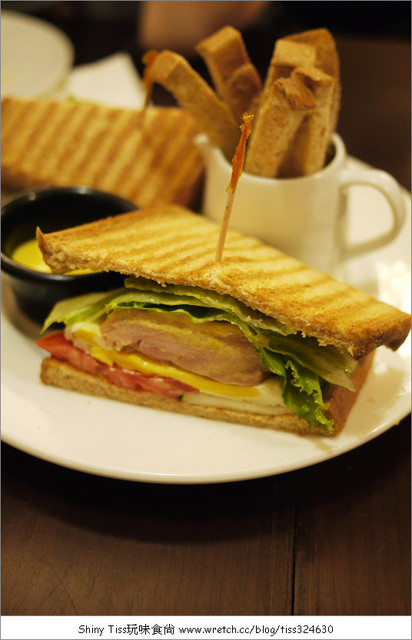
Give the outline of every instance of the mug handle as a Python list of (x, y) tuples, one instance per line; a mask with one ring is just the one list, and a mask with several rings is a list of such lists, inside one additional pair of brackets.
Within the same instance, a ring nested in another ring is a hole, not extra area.
[(345, 190), (349, 187), (359, 185), (371, 187), (379, 191), (385, 198), (389, 205), (392, 215), (392, 224), (390, 229), (386, 232), (374, 238), (363, 242), (351, 244), (344, 244), (341, 248), (341, 254), (343, 259), (350, 259), (380, 248), (390, 243), (399, 233), (403, 225), (405, 218), (405, 211), (406, 207), (399, 184), (391, 175), (384, 171), (373, 169), (352, 169), (344, 168), (340, 177), (340, 187)]

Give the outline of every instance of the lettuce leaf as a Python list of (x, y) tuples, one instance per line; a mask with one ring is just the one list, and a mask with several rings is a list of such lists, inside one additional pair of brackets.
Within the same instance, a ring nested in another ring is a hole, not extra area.
[(93, 321), (105, 313), (106, 303), (122, 293), (125, 289), (119, 289), (111, 292), (95, 293), (91, 293), (62, 300), (55, 305), (46, 319), (42, 328), (42, 333), (55, 323), (63, 323), (67, 326), (71, 326), (79, 322), (89, 321)]
[(125, 281), (125, 287), (138, 290), (142, 293), (153, 294), (153, 300), (162, 301), (171, 300), (170, 304), (176, 304), (172, 301), (180, 298), (182, 304), (188, 304), (218, 309), (225, 311), (237, 317), (246, 323), (257, 328), (266, 329), (280, 333), (287, 336), (290, 332), (286, 326), (280, 322), (248, 307), (240, 301), (228, 295), (224, 295), (197, 287), (193, 287), (167, 284), (162, 285), (144, 278), (128, 277)]

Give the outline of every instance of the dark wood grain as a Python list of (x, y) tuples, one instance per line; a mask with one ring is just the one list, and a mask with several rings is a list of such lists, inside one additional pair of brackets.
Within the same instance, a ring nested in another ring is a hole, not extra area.
[(297, 500), (295, 614), (350, 615), (406, 615), (410, 607), (410, 504), (408, 498), (410, 478), (410, 424), (406, 419), (403, 424), (378, 439), (339, 459), (320, 465), (316, 471), (316, 485), (311, 470), (299, 472), (301, 490)]
[(244, 614), (267, 615), (272, 612), (288, 616), (293, 609), (292, 594), (294, 539), (294, 487), (293, 476), (216, 486), (164, 486), (137, 484), (95, 477), (61, 468), (41, 461), (3, 445), (3, 611), (3, 615), (101, 615), (108, 611), (124, 615), (136, 613), (155, 614)]
[[(177, 486), (147, 485), (91, 476), (50, 464), (3, 444), (2, 454), (2, 615), (125, 615), (129, 614), (266, 615), (410, 615), (410, 416), (387, 433), (353, 451), (318, 465), (275, 477), (223, 485)], [(339, 129), (351, 154), (393, 174), (405, 188), (410, 188), (410, 41), (401, 36), (337, 33), (337, 41), (341, 59), (343, 88)], [(121, 34), (117, 24), (92, 23), (83, 17), (50, 13), (46, 16), (68, 32), (76, 47), (76, 63), (89, 62), (122, 49), (131, 51), (138, 64), (140, 53), (135, 51), (135, 25), (124, 25)], [(268, 42), (261, 39), (262, 30), (249, 33), (248, 42), (251, 57), (260, 69), (266, 69), (279, 24)]]

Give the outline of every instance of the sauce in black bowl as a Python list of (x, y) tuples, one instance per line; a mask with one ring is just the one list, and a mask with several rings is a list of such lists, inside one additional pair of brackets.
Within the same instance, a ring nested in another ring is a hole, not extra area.
[(62, 299), (91, 292), (108, 290), (123, 285), (124, 276), (109, 272), (60, 275), (40, 271), (23, 265), (15, 261), (12, 256), (18, 246), (35, 237), (37, 226), (46, 233), (79, 225), (103, 218), (134, 210), (138, 207), (133, 203), (112, 194), (82, 186), (78, 187), (48, 188), (25, 192), (7, 200), (2, 206), (1, 217), (1, 249), (2, 269), (13, 290), (20, 309), (28, 316), (37, 322), (43, 322), (56, 302)]

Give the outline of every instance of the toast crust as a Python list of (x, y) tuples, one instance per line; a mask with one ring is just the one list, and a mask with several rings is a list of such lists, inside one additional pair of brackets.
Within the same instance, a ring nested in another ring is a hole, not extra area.
[(410, 330), (410, 315), (320, 271), (315, 270), (254, 238), (229, 230), (222, 262), (215, 262), (215, 253), (220, 231), (219, 225), (180, 206), (167, 205), (151, 207), (58, 232), (45, 234), (38, 230), (38, 241), (46, 262), (56, 274), (80, 268), (118, 272), (122, 274), (140, 276), (162, 283), (196, 286), (232, 296), (248, 306), (280, 321), (293, 332), (300, 332), (317, 338), (320, 344), (330, 344), (358, 359), (383, 344), (395, 350), (405, 340)]
[(372, 355), (361, 361), (353, 375), (356, 391), (352, 392), (342, 388), (335, 387), (331, 388), (327, 402), (327, 408), (326, 415), (335, 420), (335, 432), (331, 434), (311, 426), (297, 415), (285, 409), (285, 412), (274, 415), (261, 414), (238, 410), (191, 404), (172, 398), (166, 398), (154, 393), (146, 391), (135, 391), (119, 387), (109, 382), (101, 376), (96, 376), (77, 370), (68, 364), (51, 357), (42, 360), (40, 378), (44, 384), (84, 394), (118, 401), (159, 410), (171, 412), (237, 424), (282, 431), (293, 432), (304, 435), (314, 435), (333, 436), (338, 434), (343, 428), (351, 409), (366, 378), (372, 362)]
[(211, 36), (201, 41), (196, 47), (197, 52), (201, 55), (205, 62), (215, 87), (218, 94), (231, 108), (239, 123), (244, 112), (249, 111), (252, 103), (259, 94), (262, 87), (261, 79), (255, 67), (251, 62), (241, 34), (238, 30), (227, 25)]

